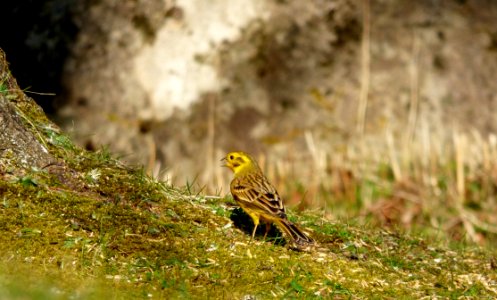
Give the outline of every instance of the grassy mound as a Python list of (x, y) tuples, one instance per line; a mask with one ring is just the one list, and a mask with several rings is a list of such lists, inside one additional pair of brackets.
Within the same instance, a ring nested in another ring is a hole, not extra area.
[(416, 298), (436, 296), (451, 298), (497, 296), (497, 276), (495, 259), (488, 252), (460, 245), (449, 249), (438, 245), (436, 241), (348, 224), (332, 224), (321, 218), (317, 212), (291, 217), (312, 231), (320, 246), (308, 254), (287, 249), (276, 234), (270, 241), (262, 242), (260, 237), (249, 245), (250, 234), (234, 226), (228, 216), (241, 213), (231, 207), (229, 198), (194, 196), (186, 189), (177, 189), (151, 179), (138, 170), (127, 168), (102, 151), (97, 153), (80, 152), (64, 166), (53, 165), (41, 170), (34, 170), (19, 179), (3, 173), (0, 185), (1, 196), (0, 247), (2, 253), (0, 297), (5, 298), (100, 298), (104, 297), (123, 298), (149, 297), (156, 298), (192, 298), (237, 299), (250, 295), (259, 298), (305, 298), (336, 297), (340, 298), (409, 297)]

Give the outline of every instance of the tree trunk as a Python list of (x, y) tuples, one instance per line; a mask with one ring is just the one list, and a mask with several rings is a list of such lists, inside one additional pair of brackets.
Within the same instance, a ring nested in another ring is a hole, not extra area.
[(49, 151), (46, 140), (44, 130), (58, 130), (56, 126), (48, 120), (40, 107), (30, 98), (25, 95), (19, 88), (16, 81), (11, 75), (6, 58), (5, 54), (0, 48), (0, 174), (7, 172), (16, 175), (22, 174), (27, 170), (34, 168), (41, 168), (49, 164), (55, 160)]

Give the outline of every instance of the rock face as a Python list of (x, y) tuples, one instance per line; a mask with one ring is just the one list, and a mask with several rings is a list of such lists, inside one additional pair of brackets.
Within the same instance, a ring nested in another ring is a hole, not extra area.
[(497, 65), (497, 3), (485, 1), (353, 1), (349, 0), (285, 1), (242, 0), (188, 1), (141, 0), (129, 1), (104, 0), (90, 3), (84, 13), (76, 16), (80, 31), (65, 69), (64, 79), (67, 93), (62, 96), (67, 104), (61, 112), (66, 122), (65, 128), (72, 129), (80, 142), (91, 147), (106, 144), (132, 162), (166, 169), (181, 181), (199, 174), (201, 181), (218, 177), (216, 160), (226, 151), (239, 149), (255, 153), (264, 152), (295, 160), (316, 154), (316, 146), (326, 154), (368, 137), (380, 144), (386, 131), (415, 138), (421, 129), (445, 138), (454, 125), (489, 132), (497, 129), (495, 118), (497, 95), (493, 87)]
[[(39, 128), (40, 124), (49, 123), (41, 110), (32, 99), (25, 96), (10, 73), (4, 52), (0, 48), (0, 173), (8, 172), (12, 174), (19, 175), (32, 168), (40, 168), (45, 166), (54, 161), (54, 159), (40, 138), (36, 133)], [(36, 117), (36, 120), (31, 118)]]

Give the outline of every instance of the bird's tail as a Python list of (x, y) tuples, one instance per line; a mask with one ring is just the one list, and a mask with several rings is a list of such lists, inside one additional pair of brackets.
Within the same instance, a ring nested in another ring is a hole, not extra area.
[(307, 251), (311, 249), (315, 245), (315, 241), (295, 224), (291, 222), (287, 218), (282, 219), (275, 221), (275, 222), (278, 227), (290, 240), (290, 246), (295, 249), (302, 251)]

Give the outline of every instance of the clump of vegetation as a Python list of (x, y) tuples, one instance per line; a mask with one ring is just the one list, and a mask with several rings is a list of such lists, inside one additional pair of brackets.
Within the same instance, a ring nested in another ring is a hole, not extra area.
[(404, 296), (413, 297), (434, 296), (457, 298), (463, 296), (497, 296), (495, 262), (490, 254), (472, 247), (451, 249), (440, 247), (437, 241), (399, 234), (393, 231), (379, 230), (353, 224), (329, 223), (316, 212), (290, 216), (311, 230), (320, 246), (310, 253), (294, 252), (276, 241), (263, 242), (260, 235), (249, 245), (250, 234), (237, 228), (228, 217), (232, 212), (231, 200), (217, 197), (202, 197), (151, 179), (138, 170), (124, 167), (104, 151), (85, 153), (67, 164), (69, 169), (35, 170), (20, 179), (2, 177), (0, 188), (2, 192), (0, 249), (4, 254), (0, 266), (3, 276), (0, 294), (6, 297), (95, 298), (107, 296), (131, 298), (140, 297), (196, 298), (201, 297), (224, 298), (239, 298), (250, 295), (260, 298), (275, 297), (311, 297), (370, 298), (378, 295), (395, 297)]
[(66, 157), (65, 163), (32, 170), (19, 178), (4, 173), (0, 182), (1, 198), (0, 249), (4, 254), (0, 266), (3, 275), (0, 295), (10, 298), (20, 297), (59, 298), (141, 297), (196, 298), (286, 297), (318, 298), (322, 297), (369, 298), (377, 295), (418, 297), (438, 295), (443, 297), (480, 296), (497, 296), (495, 262), (490, 254), (471, 246), (450, 249), (440, 246), (437, 240), (426, 239), (352, 224), (329, 222), (318, 212), (295, 215), (291, 213), (290, 217), (312, 231), (320, 246), (310, 253), (295, 252), (282, 245), (277, 234), (267, 242), (261, 241), (261, 235), (250, 245), (250, 224), (242, 231), (228, 218), (233, 212), (231, 199), (193, 195), (186, 189), (178, 189), (152, 179), (138, 169), (125, 167), (104, 150), (93, 153), (83, 151), (72, 145), (60, 134), (55, 141), (66, 141), (52, 146), (60, 148), (59, 157)]
[(1, 264), (4, 286), (0, 289), (5, 296), (71, 297), (96, 298), (110, 294), (120, 297), (190, 297), (239, 298), (248, 295), (259, 297), (317, 297), (368, 298), (378, 295), (395, 297), (402, 296), (418, 297), (434, 295), (448, 297), (496, 295), (495, 262), (489, 254), (471, 247), (451, 250), (438, 246), (436, 241), (407, 236), (384, 230), (379, 231), (351, 224), (332, 224), (315, 213), (301, 215), (298, 221), (311, 229), (320, 246), (310, 254), (292, 251), (278, 243), (257, 241), (249, 245), (250, 235), (236, 228), (228, 217), (232, 210), (228, 199), (189, 195), (186, 190), (176, 189), (146, 176), (139, 170), (124, 167), (104, 151), (82, 154), (68, 164), (67, 169), (35, 170), (21, 178), (4, 178), (0, 183), (2, 194), (1, 250), (4, 254)]

